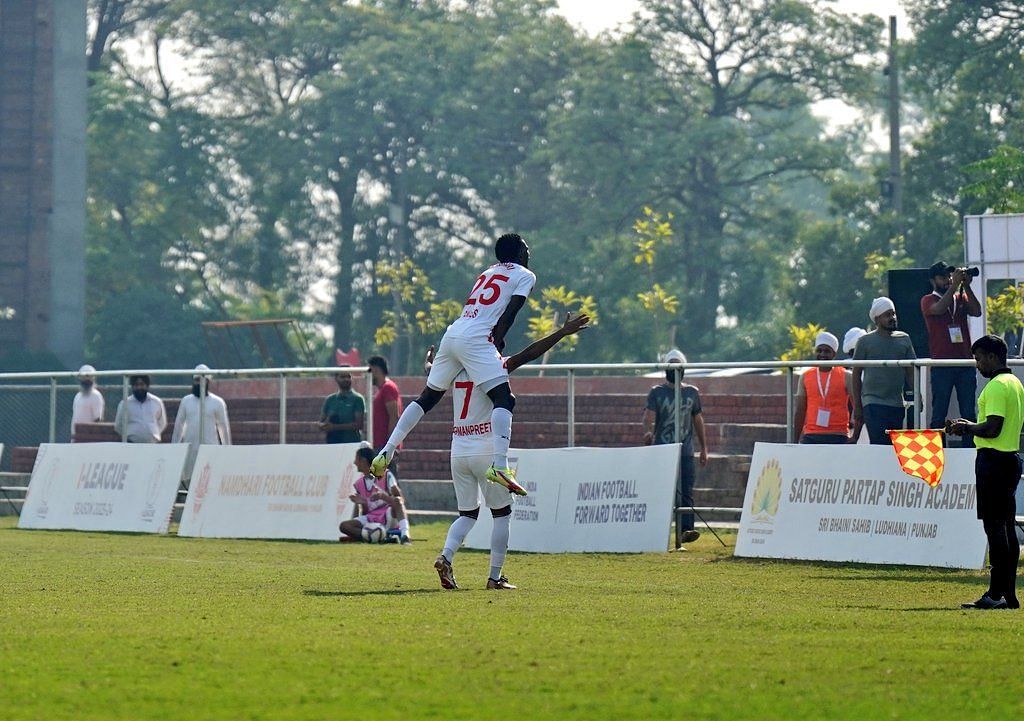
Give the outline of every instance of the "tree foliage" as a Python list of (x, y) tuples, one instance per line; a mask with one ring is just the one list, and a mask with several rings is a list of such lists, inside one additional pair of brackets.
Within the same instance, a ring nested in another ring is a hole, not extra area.
[[(884, 290), (885, 270), (959, 258), (962, 214), (1022, 209), (1024, 124), (1019, 113), (1024, 17), (1015, 3), (907, 0), (915, 31), (900, 53), (908, 123), (903, 217), (897, 219), (878, 189), (888, 172), (883, 157), (870, 151), (862, 127), (828, 128), (816, 114), (818, 100), (841, 99), (872, 120), (879, 114), (884, 24), (878, 17), (840, 14), (822, 0), (644, 0), (630, 31), (590, 38), (568, 27), (551, 0), (365, 0), (90, 0), (88, 249), (90, 354), (99, 364), (155, 363), (162, 338), (166, 364), (200, 354), (199, 321), (293, 315), (323, 328), (338, 347), (385, 350), (396, 368), (409, 368), (461, 308), (459, 301), (490, 258), (493, 238), (510, 229), (528, 236), (542, 290), (531, 304), (531, 319), (513, 328), (510, 345), (551, 330), (558, 314), (600, 305), (602, 331), (575, 338), (578, 356), (596, 360), (647, 360), (674, 344), (694, 358), (743, 359), (778, 357), (790, 344), (790, 328), (862, 326), (871, 296)], [(144, 326), (145, 344), (130, 336), (128, 325)], [(145, 313), (123, 313), (126, 300)]]

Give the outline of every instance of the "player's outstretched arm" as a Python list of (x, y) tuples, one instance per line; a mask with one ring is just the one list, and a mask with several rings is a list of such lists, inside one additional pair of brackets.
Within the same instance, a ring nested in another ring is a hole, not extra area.
[(542, 356), (560, 341), (565, 338), (580, 332), (588, 327), (591, 319), (588, 315), (582, 314), (575, 316), (569, 314), (563, 326), (549, 335), (533, 343), (526, 348), (510, 357), (505, 366), (510, 373), (517, 368)]

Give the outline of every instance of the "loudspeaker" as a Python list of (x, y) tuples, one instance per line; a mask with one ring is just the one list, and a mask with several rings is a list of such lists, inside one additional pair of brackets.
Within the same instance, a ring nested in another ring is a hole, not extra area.
[(930, 357), (927, 329), (920, 308), (920, 301), (922, 297), (932, 292), (932, 288), (927, 268), (913, 268), (887, 271), (888, 289), (888, 296), (894, 303), (897, 315), (898, 329), (909, 334), (918, 358)]

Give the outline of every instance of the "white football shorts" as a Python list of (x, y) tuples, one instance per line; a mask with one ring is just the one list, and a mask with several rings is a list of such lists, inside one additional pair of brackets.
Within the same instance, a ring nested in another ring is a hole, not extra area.
[(501, 485), (487, 481), (484, 477), (493, 460), (493, 455), (453, 456), (450, 461), (457, 502), (458, 511), (470, 511), (479, 507), (481, 494), (485, 505), (490, 509), (499, 509), (511, 505), (512, 499), (510, 492)]
[[(380, 523), (379, 515), (375, 515), (373, 519), (369, 518), (367, 514), (361, 514), (363, 515), (356, 516), (354, 520), (358, 521), (361, 526), (365, 526), (369, 523)], [(389, 507), (386, 512), (386, 516), (384, 524), (388, 529), (397, 528), (398, 522), (393, 517), (392, 511)]]
[(476, 388), (485, 393), (494, 388), (508, 381), (508, 373), (500, 354), (494, 345), (485, 337), (450, 337), (447, 332), (441, 340), (426, 381), (428, 387), (441, 391), (447, 391), (460, 371), (464, 369)]

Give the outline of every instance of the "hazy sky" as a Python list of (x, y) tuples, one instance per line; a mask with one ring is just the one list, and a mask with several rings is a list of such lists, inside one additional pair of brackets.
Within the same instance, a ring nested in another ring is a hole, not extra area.
[[(570, 23), (593, 35), (606, 30), (613, 30), (628, 22), (640, 5), (639, 0), (558, 0), (559, 7)], [(833, 6), (841, 12), (853, 14), (873, 14), (885, 18), (894, 14), (897, 18), (897, 31), (899, 36), (906, 38), (912, 34), (907, 24), (907, 17), (898, 0), (835, 0)], [(831, 128), (857, 122), (863, 122), (857, 111), (837, 99), (817, 103), (813, 107), (814, 114), (826, 120)], [(878, 148), (886, 148), (888, 141), (887, 130), (879, 118), (873, 118), (868, 142)]]
[[(613, 29), (629, 20), (640, 4), (637, 0), (557, 0), (562, 12), (572, 24), (581, 27), (588, 32), (594, 34), (607, 29)], [(866, 14), (870, 13), (884, 17), (895, 14), (898, 18), (901, 34), (906, 32), (905, 15), (898, 0), (836, 0), (835, 7), (843, 12)]]

